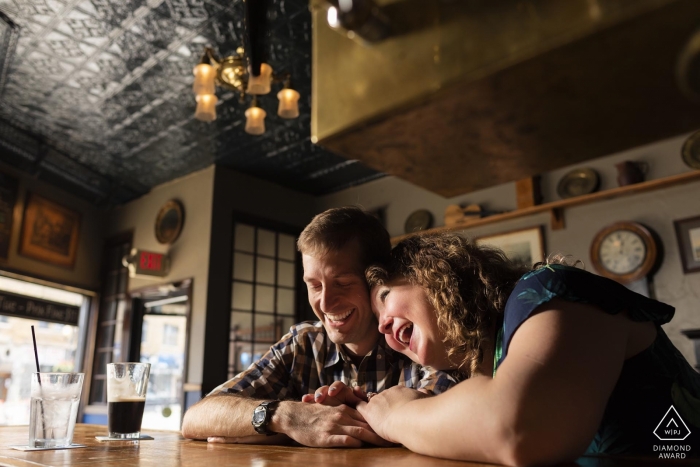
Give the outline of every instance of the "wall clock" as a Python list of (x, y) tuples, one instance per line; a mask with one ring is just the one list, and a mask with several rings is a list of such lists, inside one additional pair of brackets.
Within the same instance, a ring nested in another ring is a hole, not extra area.
[(159, 243), (164, 244), (171, 244), (179, 237), (184, 223), (184, 207), (178, 200), (170, 200), (164, 204), (158, 213), (155, 225), (155, 234)]
[(650, 229), (638, 223), (625, 221), (615, 223), (604, 228), (596, 234), (591, 245), (590, 255), (595, 268), (601, 275), (623, 283), (630, 283), (654, 273), (660, 264), (662, 259), (663, 248), (658, 236)]

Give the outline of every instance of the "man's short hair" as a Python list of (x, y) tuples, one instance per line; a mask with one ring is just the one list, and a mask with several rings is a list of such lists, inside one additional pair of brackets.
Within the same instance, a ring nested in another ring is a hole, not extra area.
[(376, 217), (356, 206), (346, 206), (338, 208), (333, 208), (316, 215), (303, 231), (300, 236), (297, 243), (298, 250), (303, 254), (315, 256), (324, 254), (330, 251), (338, 251), (351, 241), (356, 241), (360, 248), (362, 259), (362, 267), (365, 268), (375, 262), (385, 262), (390, 254), (391, 246), (389, 234)]

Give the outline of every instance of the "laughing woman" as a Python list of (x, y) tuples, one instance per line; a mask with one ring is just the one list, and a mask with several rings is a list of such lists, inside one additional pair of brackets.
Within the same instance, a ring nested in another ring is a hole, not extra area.
[(549, 464), (574, 459), (583, 454), (658, 455), (653, 446), (663, 444), (653, 433), (673, 404), (692, 434), (679, 444), (692, 447), (687, 456), (700, 454), (700, 377), (671, 343), (660, 326), (672, 319), (674, 308), (635, 293), (617, 283), (565, 264), (549, 264), (527, 273), (511, 262), (499, 251), (481, 247), (457, 235), (437, 234), (409, 238), (395, 247), (389, 264), (368, 269), (373, 306), (389, 345), (422, 364), (460, 373), (464, 381), (449, 391), (433, 398), (405, 388), (391, 388), (358, 405), (358, 410), (377, 433), (416, 452), (438, 457), (515, 465)]

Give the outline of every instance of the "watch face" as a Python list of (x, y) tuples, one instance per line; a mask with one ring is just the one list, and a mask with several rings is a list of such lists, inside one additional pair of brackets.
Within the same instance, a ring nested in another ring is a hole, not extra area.
[(258, 407), (254, 410), (253, 419), (253, 423), (258, 424), (264, 423), (266, 412), (263, 408)]
[(643, 264), (647, 254), (646, 246), (641, 236), (634, 232), (627, 230), (618, 230), (609, 234), (601, 241), (599, 250), (600, 260), (603, 267), (614, 274), (628, 274), (634, 271)]

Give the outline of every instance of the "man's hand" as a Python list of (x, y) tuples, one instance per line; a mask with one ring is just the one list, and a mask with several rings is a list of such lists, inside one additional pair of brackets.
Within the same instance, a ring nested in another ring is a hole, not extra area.
[(404, 405), (414, 400), (431, 396), (425, 393), (427, 392), (412, 389), (401, 386), (395, 386), (380, 393), (373, 396), (370, 402), (359, 402), (357, 405), (357, 410), (364, 418), (376, 434), (389, 441), (396, 442), (390, 435), (392, 419), (391, 415), (400, 411)]
[(272, 431), (285, 434), (302, 445), (314, 447), (360, 447), (365, 443), (383, 446), (391, 445), (374, 432), (357, 410), (343, 404), (335, 406), (287, 401), (283, 401), (274, 413), (269, 426)]
[(307, 394), (302, 397), (302, 402), (309, 403), (316, 403), (329, 406), (334, 406), (347, 405), (353, 407), (358, 403), (363, 401), (367, 403), (367, 395), (360, 387), (350, 388), (341, 381), (337, 381), (328, 386), (323, 386), (316, 390), (315, 394)]

